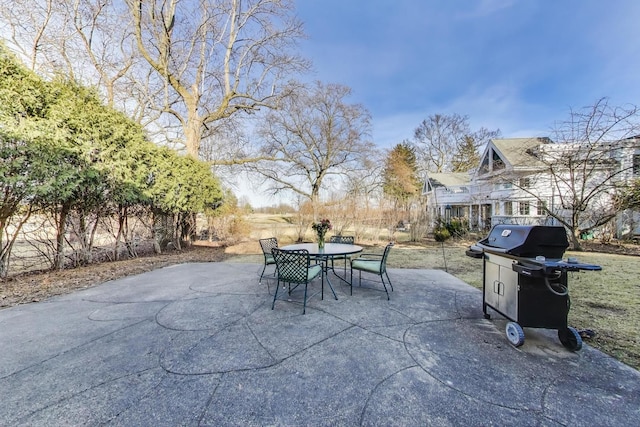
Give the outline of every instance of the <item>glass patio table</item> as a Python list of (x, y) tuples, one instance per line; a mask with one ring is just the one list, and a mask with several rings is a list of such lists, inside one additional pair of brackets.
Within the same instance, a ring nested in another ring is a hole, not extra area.
[[(293, 244), (282, 247), (283, 250), (307, 250), (310, 256), (320, 260), (321, 262), (323, 274), (322, 280), (326, 279), (336, 300), (338, 299), (334, 289), (327, 273), (330, 269), (336, 277), (348, 284), (351, 285), (348, 281), (338, 275), (330, 264), (329, 261), (336, 257), (356, 254), (362, 252), (363, 248), (360, 246), (352, 244), (334, 243), (325, 243), (324, 248), (319, 248), (317, 243), (303, 243), (299, 244)], [(323, 297), (323, 290), (324, 286), (322, 286), (322, 299)]]

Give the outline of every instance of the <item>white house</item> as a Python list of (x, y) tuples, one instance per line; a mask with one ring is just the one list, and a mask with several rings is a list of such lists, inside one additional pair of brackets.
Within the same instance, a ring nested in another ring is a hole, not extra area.
[[(480, 164), (468, 173), (428, 173), (422, 192), (427, 200), (427, 211), (432, 219), (458, 217), (469, 219), (469, 228), (483, 230), (500, 223), (556, 225), (557, 221), (547, 212), (553, 212), (563, 217), (570, 214), (569, 203), (570, 186), (589, 189), (602, 185), (603, 180), (612, 188), (605, 188), (598, 197), (591, 200), (589, 208), (600, 211), (611, 208), (611, 196), (614, 185), (627, 184), (640, 177), (640, 138), (636, 137), (610, 143), (586, 144), (557, 144), (546, 138), (516, 138), (491, 140), (482, 154)], [(640, 234), (640, 214), (636, 212), (616, 212), (617, 234)], [(589, 170), (577, 175), (569, 162), (573, 159), (588, 159), (585, 164)], [(582, 183), (575, 183), (579, 179), (584, 179)]]

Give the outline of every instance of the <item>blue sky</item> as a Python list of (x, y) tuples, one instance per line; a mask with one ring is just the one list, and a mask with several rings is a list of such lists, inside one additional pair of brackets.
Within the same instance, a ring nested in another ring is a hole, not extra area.
[(373, 141), (385, 148), (412, 137), (413, 131), (423, 119), (435, 113), (468, 115), (472, 128), (500, 129), (504, 137), (546, 136), (554, 122), (568, 118), (569, 109), (591, 105), (600, 97), (608, 97), (613, 105), (640, 104), (640, 32), (640, 1), (632, 0), (297, 0), (297, 10), (309, 38), (302, 43), (303, 54), (314, 62), (314, 79), (347, 85), (353, 89), (351, 102), (363, 104), (373, 115)]

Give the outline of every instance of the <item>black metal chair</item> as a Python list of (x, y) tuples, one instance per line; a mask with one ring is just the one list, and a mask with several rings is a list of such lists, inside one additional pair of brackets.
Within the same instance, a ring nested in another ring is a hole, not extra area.
[(285, 250), (277, 248), (272, 248), (272, 254), (276, 264), (276, 268), (277, 284), (272, 305), (272, 311), (274, 308), (281, 282), (288, 284), (288, 295), (300, 285), (304, 285), (303, 314), (305, 314), (306, 308), (308, 284), (316, 278), (322, 275), (322, 266), (318, 264), (311, 264), (311, 258), (307, 250)]
[(270, 265), (275, 265), (275, 261), (272, 254), (272, 249), (278, 247), (277, 237), (272, 237), (270, 238), (260, 239), (259, 241), (264, 257), (264, 266), (259, 280), (259, 284), (262, 284), (262, 279), (267, 266)]
[(385, 248), (382, 254), (363, 253), (362, 256), (351, 260), (351, 295), (353, 291), (353, 271), (355, 270), (359, 271), (359, 284), (361, 287), (362, 272), (372, 273), (380, 276), (388, 301), (390, 298), (384, 278), (385, 275), (392, 291), (394, 290), (386, 270), (386, 263), (388, 255), (394, 243), (389, 243)]
[(354, 236), (348, 236), (336, 235), (330, 237), (330, 243), (339, 243), (350, 244), (354, 244), (355, 241)]
[[(354, 236), (348, 236), (336, 235), (330, 237), (329, 243), (355, 244), (355, 240)], [(346, 278), (346, 274), (347, 260), (351, 261), (351, 255), (343, 255), (337, 256), (331, 258), (332, 269), (333, 269), (335, 260), (344, 259), (344, 264), (345, 280)]]

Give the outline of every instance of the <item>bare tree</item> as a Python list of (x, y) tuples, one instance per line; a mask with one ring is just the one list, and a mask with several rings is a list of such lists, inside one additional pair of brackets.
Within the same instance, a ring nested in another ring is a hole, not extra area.
[(124, 77), (131, 77), (130, 73), (136, 58), (136, 46), (130, 26), (122, 24), (130, 21), (127, 12), (113, 4), (113, 0), (67, 0), (64, 4), (70, 35), (61, 45), (62, 53), (66, 61), (70, 73), (78, 73), (80, 68), (78, 62), (83, 61), (87, 66), (82, 68), (92, 74), (86, 81), (93, 82), (103, 89), (107, 104), (113, 107), (118, 94), (122, 98), (125, 93), (125, 89), (131, 80)]
[(447, 172), (456, 169), (460, 171), (466, 163), (461, 162), (469, 151), (469, 143), (476, 151), (490, 140), (501, 135), (499, 130), (491, 131), (482, 127), (476, 131), (471, 130), (468, 117), (456, 114), (448, 115), (435, 114), (422, 121), (414, 132), (414, 143), (421, 162), (422, 172)]
[(311, 201), (315, 208), (326, 180), (333, 176), (343, 178), (350, 172), (357, 170), (366, 173), (362, 168), (364, 158), (375, 149), (373, 144), (365, 140), (370, 131), (370, 117), (368, 111), (360, 105), (348, 104), (345, 99), (351, 92), (349, 88), (338, 84), (323, 84), (319, 82), (307, 90), (297, 90), (295, 94), (282, 101), (281, 108), (270, 112), (259, 131), (264, 143), (262, 154), (275, 160), (262, 160), (251, 169), (268, 180), (274, 193), (281, 191), (288, 191), (298, 194)]
[(293, 14), (293, 3), (289, 0), (202, 0), (197, 2), (174, 0), (126, 0), (133, 17), (135, 35), (140, 53), (165, 82), (163, 112), (172, 115), (181, 125), (187, 153), (198, 158), (203, 135), (216, 121), (227, 118), (240, 111), (251, 111), (275, 106), (283, 91), (281, 84), (291, 74), (307, 68), (308, 64), (294, 53), (295, 44), (303, 36), (301, 24)]
[[(100, 87), (107, 102), (126, 111), (140, 123), (145, 125), (152, 136), (166, 145), (185, 148), (188, 154), (198, 158), (202, 139), (220, 140), (215, 133), (219, 128), (217, 122), (243, 112), (254, 112), (263, 107), (274, 107), (292, 75), (308, 69), (309, 63), (297, 55), (297, 42), (304, 36), (301, 23), (296, 18), (293, 0), (45, 0), (0, 0), (0, 30), (12, 50), (20, 53), (31, 69), (50, 74), (63, 72), (74, 80)], [(230, 164), (237, 159), (223, 159)]]
[[(156, 72), (150, 73), (150, 66), (139, 57), (129, 11), (123, 0), (49, 0), (35, 2), (31, 0), (0, 0), (0, 29), (9, 48), (18, 54), (29, 67), (42, 75), (64, 75), (85, 85), (98, 87), (108, 105), (120, 108), (141, 124), (148, 125), (159, 119), (159, 114), (151, 108), (159, 104), (157, 100), (163, 84)], [(148, 128), (152, 136), (156, 130), (167, 129), (166, 122)]]
[(31, 0), (0, 0), (0, 32), (3, 36), (9, 48), (21, 56), (30, 70), (36, 70), (39, 61), (46, 61), (45, 57), (50, 51), (50, 40), (47, 34), (55, 32), (53, 28), (59, 20), (54, 19), (58, 9), (58, 0), (45, 0), (35, 2)]

